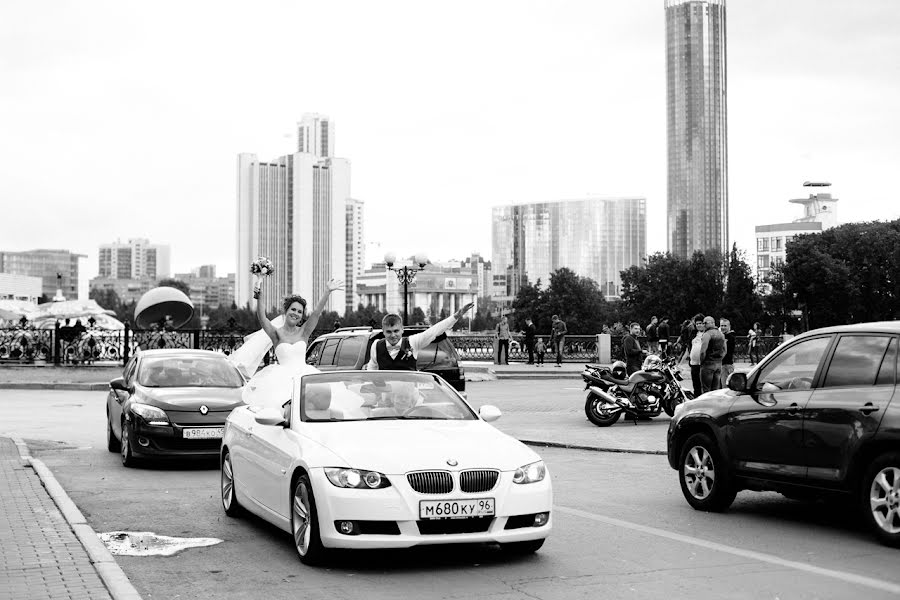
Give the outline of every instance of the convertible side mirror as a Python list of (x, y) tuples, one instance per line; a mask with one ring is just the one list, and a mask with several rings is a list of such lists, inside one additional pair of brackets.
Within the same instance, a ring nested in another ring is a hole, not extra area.
[(281, 410), (271, 407), (267, 407), (259, 409), (255, 414), (255, 421), (261, 425), (274, 426), (282, 426), (286, 424), (284, 416)]
[(747, 385), (747, 377), (745, 373), (739, 372), (733, 372), (728, 378), (726, 382), (727, 388), (733, 391), (740, 392), (745, 392)]
[(491, 422), (496, 420), (500, 418), (501, 414), (500, 409), (495, 406), (491, 405), (482, 405), (479, 409), (478, 413), (482, 420), (486, 422)]

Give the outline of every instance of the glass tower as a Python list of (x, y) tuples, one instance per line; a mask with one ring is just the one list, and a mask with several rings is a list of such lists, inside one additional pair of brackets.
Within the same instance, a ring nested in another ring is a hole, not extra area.
[(667, 153), (668, 157), (667, 185), (668, 249), (677, 257), (689, 257), (696, 251), (715, 249), (728, 252), (727, 141), (726, 63), (726, 0), (666, 0)]
[(492, 242), (493, 295), (496, 302), (510, 302), (523, 284), (541, 282), (542, 288), (547, 288), (552, 271), (565, 267), (580, 275), (594, 280), (605, 295), (618, 295), (621, 271), (633, 265), (639, 265), (646, 254), (646, 200), (642, 198), (591, 198), (587, 199), (500, 206), (493, 207)]

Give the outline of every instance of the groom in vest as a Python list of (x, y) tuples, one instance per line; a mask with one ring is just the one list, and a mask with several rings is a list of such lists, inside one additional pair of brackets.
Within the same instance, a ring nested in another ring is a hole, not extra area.
[(417, 371), (417, 354), (441, 334), (451, 329), (464, 314), (473, 307), (474, 303), (470, 302), (459, 309), (456, 313), (432, 326), (424, 331), (408, 337), (403, 336), (404, 329), (401, 317), (396, 314), (387, 314), (382, 321), (382, 327), (385, 338), (373, 341), (370, 350), (370, 360), (366, 366), (366, 370), (402, 370)]

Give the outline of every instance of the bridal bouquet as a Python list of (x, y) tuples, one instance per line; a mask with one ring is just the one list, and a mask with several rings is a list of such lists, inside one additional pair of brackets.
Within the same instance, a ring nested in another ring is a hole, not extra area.
[(274, 267), (268, 257), (260, 256), (254, 261), (250, 265), (251, 274), (263, 276), (271, 275), (274, 271)]

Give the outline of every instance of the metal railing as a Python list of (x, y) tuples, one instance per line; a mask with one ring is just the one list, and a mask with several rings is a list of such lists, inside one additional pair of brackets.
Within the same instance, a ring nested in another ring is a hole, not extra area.
[[(73, 365), (122, 365), (139, 349), (168, 348), (203, 349), (229, 354), (242, 345), (245, 335), (253, 332), (236, 328), (227, 330), (135, 330), (128, 327), (122, 330), (107, 330), (91, 327), (79, 330), (58, 326), (53, 329), (37, 329), (26, 326), (0, 328), (0, 364)], [(460, 332), (450, 332), (450, 338), (461, 360), (494, 361), (496, 335)], [(599, 360), (596, 335), (570, 335), (564, 338), (563, 360), (567, 362), (595, 362)], [(522, 336), (514, 336), (510, 343), (509, 361), (527, 362), (528, 353)], [(783, 341), (779, 336), (761, 336), (759, 342), (759, 357), (764, 356)], [(748, 337), (742, 336), (736, 339), (735, 357), (737, 361), (750, 359)], [(621, 336), (612, 336), (610, 341), (612, 361), (623, 357)], [(547, 342), (550, 336), (542, 336), (546, 343), (545, 361), (553, 361), (556, 353)], [(680, 353), (674, 337), (669, 342), (669, 355)], [(315, 332), (310, 341), (329, 330), (322, 329)], [(647, 348), (646, 338), (639, 338), (642, 347)]]

